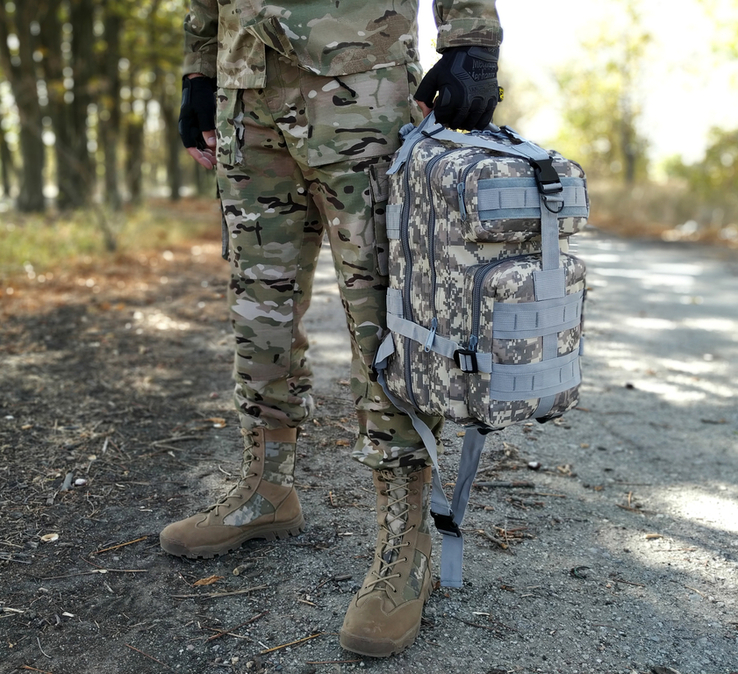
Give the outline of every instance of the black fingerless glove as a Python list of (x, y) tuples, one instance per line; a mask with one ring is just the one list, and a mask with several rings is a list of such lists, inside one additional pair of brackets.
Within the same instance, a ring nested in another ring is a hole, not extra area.
[(216, 79), (206, 76), (190, 78), (186, 76), (183, 78), (181, 107), (178, 125), (179, 133), (185, 147), (196, 147), (201, 150), (207, 148), (201, 132), (214, 130), (216, 109), (215, 99)]
[(416, 91), (415, 98), (434, 109), (436, 120), (444, 126), (469, 130), (475, 129), (482, 130), (491, 122), (494, 110), (501, 96), (497, 80), (497, 67), (499, 55), (499, 47), (488, 47), (473, 46), (448, 48), (444, 51), (441, 58), (424, 77)]

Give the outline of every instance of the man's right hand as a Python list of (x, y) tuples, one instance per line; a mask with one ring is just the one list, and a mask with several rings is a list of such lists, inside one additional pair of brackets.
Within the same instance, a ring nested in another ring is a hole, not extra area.
[(198, 74), (190, 74), (183, 78), (182, 98), (178, 129), (184, 145), (189, 153), (199, 164), (208, 169), (213, 169), (216, 165), (215, 152), (216, 148), (215, 117), (216, 110), (215, 99), (216, 83), (215, 79)]

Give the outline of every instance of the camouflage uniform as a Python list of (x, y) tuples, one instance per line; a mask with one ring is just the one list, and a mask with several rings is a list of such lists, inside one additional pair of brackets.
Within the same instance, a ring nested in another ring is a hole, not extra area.
[[(417, 60), (416, 0), (380, 0), (375, 4), (349, 0), (331, 3), (329, 14), (308, 0), (283, 0), (280, 6), (249, 0), (194, 0), (185, 22), (186, 46), (185, 71), (218, 78), (218, 178), (231, 263), (230, 307), (237, 342), (235, 363), (236, 399), (243, 427), (298, 427), (312, 412), (311, 373), (306, 354), (308, 342), (301, 320), (309, 305), (316, 262), (324, 231), (329, 239), (350, 334), (352, 353), (351, 388), (359, 419), (359, 435), (353, 457), (375, 469), (425, 463), (426, 452), (407, 418), (389, 403), (371, 372), (371, 361), (385, 328), (385, 306), (387, 241), (384, 223), (389, 158), (399, 145), (398, 131), (403, 124), (419, 119), (412, 97), (421, 75)], [(434, 7), (439, 31), (437, 48), (468, 45), (497, 46), (502, 37), (493, 0), (436, 0)], [(442, 419), (425, 416), (425, 422), (438, 433)]]

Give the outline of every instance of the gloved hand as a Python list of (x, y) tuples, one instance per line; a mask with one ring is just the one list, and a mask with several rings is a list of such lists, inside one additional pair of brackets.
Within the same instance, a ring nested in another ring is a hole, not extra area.
[(473, 46), (448, 48), (444, 51), (441, 58), (429, 71), (420, 83), (414, 97), (434, 110), (436, 121), (451, 128), (472, 129), (483, 130), (491, 121), (494, 110), (500, 98), (500, 92), (497, 81), (497, 66), (499, 55), (499, 47), (487, 47)]
[(201, 164), (207, 168), (213, 168), (215, 164), (215, 119), (216, 109), (215, 100), (216, 82), (215, 78), (200, 76), (190, 77), (183, 77), (181, 107), (178, 125), (178, 129), (184, 145), (192, 156)]

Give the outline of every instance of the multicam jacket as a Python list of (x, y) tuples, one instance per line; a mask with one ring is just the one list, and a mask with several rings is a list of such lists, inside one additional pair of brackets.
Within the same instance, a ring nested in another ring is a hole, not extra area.
[[(319, 75), (333, 77), (417, 62), (417, 0), (276, 0), (277, 5), (268, 0), (191, 0), (191, 8), (185, 20), (185, 74), (198, 72), (217, 79), (220, 87), (232, 89), (261, 88), (265, 83), (265, 48), (269, 47), (296, 60), (300, 66)], [(435, 17), (438, 28), (437, 49), (468, 45), (497, 46), (501, 43), (502, 34), (494, 0), (433, 0)]]

